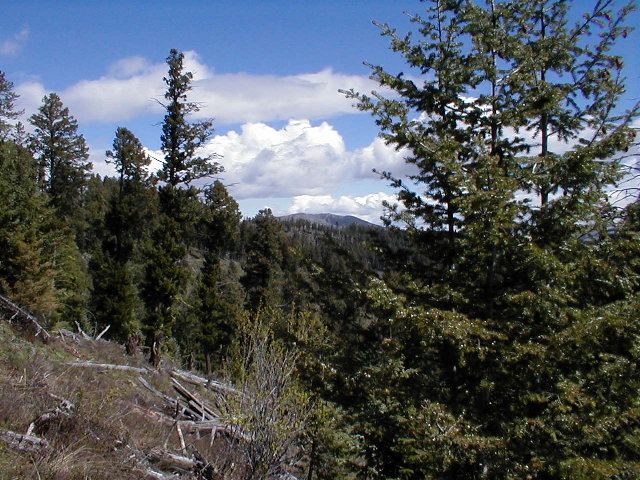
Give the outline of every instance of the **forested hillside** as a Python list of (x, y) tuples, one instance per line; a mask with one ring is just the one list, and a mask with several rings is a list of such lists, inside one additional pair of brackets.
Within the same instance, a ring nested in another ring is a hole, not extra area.
[[(384, 170), (378, 174), (397, 190), (397, 204), (386, 204), (385, 226), (312, 222), (309, 218), (277, 219), (268, 208), (245, 220), (224, 183), (224, 158), (201, 153), (214, 128), (211, 120), (192, 120), (200, 107), (189, 99), (193, 75), (184, 68), (184, 54), (172, 49), (167, 58), (160, 169), (151, 172), (148, 152), (130, 129), (118, 127), (107, 158), (117, 175), (103, 178), (92, 173), (87, 145), (72, 114), (56, 93), (47, 94), (27, 127), (17, 122), (13, 84), (0, 71), (0, 294), (35, 317), (50, 332), (85, 332), (119, 344), (140, 370), (142, 358), (158, 376), (178, 367), (198, 372), (205, 388), (223, 377), (234, 393), (216, 405), (244, 451), (232, 460), (228, 451), (194, 450), (198, 468), (176, 473), (184, 478), (433, 479), (640, 479), (640, 207), (635, 189), (626, 205), (610, 201), (621, 180), (635, 173), (629, 161), (636, 150), (638, 108), (619, 105), (627, 86), (622, 59), (611, 51), (630, 30), (624, 21), (632, 6), (605, 0), (592, 2), (576, 23), (569, 21), (569, 5), (562, 0), (431, 1), (416, 6), (415, 33), (402, 35), (386, 23), (377, 27), (406, 65), (406, 73), (369, 65), (380, 92), (343, 91), (363, 111), (371, 114), (385, 141), (405, 154), (414, 174), (405, 178)], [(0, 427), (13, 427), (11, 415), (0, 408)], [(82, 478), (52, 468), (50, 478)], [(114, 478), (105, 470), (91, 478)], [(10, 322), (17, 311), (2, 311)]]

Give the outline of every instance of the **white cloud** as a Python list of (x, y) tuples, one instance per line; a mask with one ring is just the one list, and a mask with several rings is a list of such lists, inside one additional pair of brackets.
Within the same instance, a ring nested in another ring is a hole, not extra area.
[(382, 202), (386, 201), (394, 204), (397, 198), (393, 195), (385, 192), (377, 192), (361, 196), (355, 196), (345, 195), (335, 198), (330, 195), (303, 195), (294, 197), (293, 203), (289, 209), (289, 213), (331, 213), (345, 215), (353, 215), (373, 223), (380, 224), (380, 218), (383, 213)]
[(9, 56), (13, 56), (20, 52), (25, 45), (28, 39), (30, 32), (28, 28), (24, 28), (9, 39), (5, 40), (0, 43), (0, 55)]
[[(376, 87), (375, 83), (364, 76), (342, 74), (328, 69), (319, 72), (285, 76), (238, 73), (215, 73), (213, 69), (203, 63), (196, 52), (189, 51), (185, 53), (184, 69), (193, 73), (192, 90), (188, 98), (202, 106), (195, 118), (214, 118), (217, 125), (224, 124), (286, 120), (293, 118), (323, 118), (346, 113), (357, 113), (352, 102), (337, 90), (352, 88), (361, 91), (368, 91)], [(168, 70), (165, 62), (153, 64), (143, 57), (132, 57), (119, 60), (109, 67), (106, 74), (100, 78), (83, 80), (59, 92), (62, 99), (80, 122), (121, 122), (150, 112), (161, 114), (162, 108), (158, 101), (162, 101), (165, 89), (163, 78)]]
[(264, 75), (255, 75), (244, 73), (223, 74), (215, 75), (194, 83), (193, 98), (205, 106), (199, 114), (206, 117), (214, 117), (218, 123), (228, 123), (285, 120), (291, 118), (323, 118), (346, 113), (357, 113), (353, 106), (353, 102), (338, 91), (340, 89), (354, 88), (360, 91), (368, 91), (376, 86), (367, 77), (337, 73), (328, 68), (319, 72), (286, 76)]
[[(36, 81), (27, 81), (15, 86), (14, 90), (19, 96), (16, 102), (16, 107), (20, 110), (24, 110), (25, 114), (27, 117), (36, 112), (42, 103), (43, 97), (48, 93), (44, 88), (42, 84)], [(24, 122), (28, 125), (28, 122)]]
[(225, 168), (224, 179), (225, 183), (232, 185), (231, 190), (236, 198), (270, 198), (303, 195), (321, 195), (334, 190), (340, 186), (363, 180), (371, 180), (379, 178), (370, 171), (373, 166), (381, 170), (390, 170), (398, 174), (404, 174), (407, 169), (402, 160), (402, 152), (396, 152), (393, 148), (386, 146), (382, 140), (376, 139), (367, 147), (353, 151), (347, 151), (342, 137), (327, 121), (315, 126), (308, 120), (290, 120), (282, 129), (276, 129), (263, 123), (247, 123), (242, 126), (240, 133), (234, 131), (214, 137), (206, 146), (206, 153), (216, 153), (222, 156), (221, 162)]

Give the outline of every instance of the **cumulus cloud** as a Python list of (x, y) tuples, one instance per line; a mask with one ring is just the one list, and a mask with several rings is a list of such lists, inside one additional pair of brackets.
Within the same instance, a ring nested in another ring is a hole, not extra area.
[(293, 197), (293, 203), (289, 209), (289, 213), (331, 213), (345, 215), (353, 215), (373, 223), (380, 224), (380, 218), (383, 213), (382, 202), (386, 201), (393, 204), (397, 199), (394, 195), (384, 192), (377, 192), (359, 196), (353, 196), (345, 195), (335, 198), (330, 195), (304, 195)]
[(16, 106), (19, 110), (23, 110), (28, 115), (35, 113), (40, 106), (43, 98), (47, 93), (42, 84), (36, 81), (27, 81), (15, 86), (14, 90), (19, 96), (16, 102)]
[[(264, 122), (294, 118), (325, 118), (346, 113), (358, 113), (352, 106), (353, 101), (347, 98), (337, 90), (352, 88), (361, 91), (368, 91), (375, 88), (375, 83), (364, 76), (342, 74), (329, 69), (316, 72), (285, 76), (238, 73), (215, 73), (214, 69), (204, 64), (196, 52), (188, 50), (185, 54), (185, 70), (193, 73), (192, 91), (189, 98), (202, 107), (194, 118), (214, 118), (217, 125), (251, 122)], [(81, 122), (121, 122), (150, 112), (161, 114), (165, 85), (163, 81), (167, 68), (166, 63), (153, 63), (142, 57), (132, 57), (119, 60), (109, 67), (105, 75), (96, 79), (85, 79), (58, 93)]]
[(367, 77), (338, 73), (328, 68), (319, 72), (287, 76), (259, 75), (240, 73), (213, 75), (194, 84), (193, 98), (204, 106), (200, 115), (215, 118), (217, 122), (228, 123), (285, 120), (291, 118), (325, 118), (341, 114), (358, 112), (352, 107), (353, 102), (338, 91), (340, 89), (354, 88), (360, 91), (368, 91), (376, 87)]
[(30, 32), (28, 28), (23, 28), (22, 30), (14, 35), (9, 39), (0, 42), (0, 54), (6, 56), (11, 56), (15, 55), (20, 52), (25, 45), (28, 39)]
[(407, 168), (402, 160), (403, 154), (384, 144), (382, 140), (376, 139), (367, 147), (351, 151), (347, 150), (342, 136), (327, 121), (315, 126), (306, 120), (290, 120), (284, 127), (277, 129), (263, 123), (248, 123), (243, 125), (239, 133), (235, 131), (214, 137), (205, 147), (206, 153), (216, 153), (222, 156), (221, 163), (225, 166), (224, 182), (232, 185), (232, 191), (236, 198), (268, 198), (307, 195), (317, 196), (336, 189), (340, 185), (378, 178), (371, 172), (372, 167), (403, 174)]

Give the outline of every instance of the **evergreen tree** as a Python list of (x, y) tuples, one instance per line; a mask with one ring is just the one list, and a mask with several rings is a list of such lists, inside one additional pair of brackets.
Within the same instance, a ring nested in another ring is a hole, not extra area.
[(281, 265), (283, 260), (282, 226), (268, 208), (259, 211), (253, 221), (255, 229), (248, 241), (246, 246), (247, 254), (247, 260), (245, 266), (245, 273), (242, 281), (247, 297), (246, 301), (249, 308), (255, 311), (261, 306), (279, 306), (282, 300), (283, 274)]
[(204, 264), (202, 268), (198, 293), (199, 300), (198, 319), (201, 326), (201, 342), (203, 354), (219, 353), (231, 344), (237, 318), (243, 307), (231, 288), (234, 280), (223, 275), (223, 254), (239, 243), (239, 235), (241, 215), (237, 204), (220, 181), (216, 181), (205, 193), (206, 216), (202, 226), (204, 236)]
[(74, 226), (78, 235), (82, 227), (82, 194), (87, 182), (87, 174), (92, 166), (88, 159), (88, 148), (83, 136), (78, 133), (77, 121), (71, 115), (57, 94), (51, 93), (43, 98), (43, 103), (36, 114), (32, 115), (29, 120), (34, 127), (34, 131), (31, 137), (31, 147), (35, 154), (39, 164), (38, 179), (41, 189), (49, 194), (52, 204), (63, 219)]
[[(621, 285), (634, 285), (635, 275), (627, 271), (625, 280), (611, 281), (625, 270), (617, 263), (605, 261), (615, 242), (608, 238), (606, 187), (618, 178), (615, 153), (628, 147), (632, 139), (630, 124), (637, 110), (620, 114), (616, 107), (624, 87), (621, 59), (609, 53), (614, 42), (629, 31), (623, 24), (629, 5), (616, 12), (612, 1), (598, 1), (577, 25), (569, 26), (567, 1), (446, 2), (433, 0), (425, 17), (413, 16), (422, 38), (402, 37), (387, 25), (381, 25), (382, 34), (391, 38), (391, 47), (422, 75), (419, 81), (373, 67), (373, 79), (398, 93), (396, 99), (347, 92), (363, 110), (372, 111), (387, 143), (410, 151), (407, 161), (418, 168), (408, 181), (384, 174), (399, 189), (400, 208), (390, 210), (390, 220), (407, 220), (418, 246), (431, 260), (413, 274), (396, 280), (394, 292), (382, 284), (371, 291), (377, 319), (366, 328), (368, 350), (352, 375), (369, 380), (363, 396), (351, 398), (360, 431), (366, 441), (367, 473), (375, 478), (526, 478), (566, 478), (572, 466), (577, 466), (583, 478), (605, 478), (631, 463), (637, 452), (637, 428), (622, 422), (607, 423), (611, 415), (628, 415), (634, 381), (629, 376), (614, 386), (603, 372), (616, 366), (637, 364), (638, 355), (626, 346), (616, 350), (590, 324), (618, 335), (625, 326), (619, 312), (634, 304), (635, 291)], [(630, 339), (637, 339), (637, 330), (625, 320)], [(567, 143), (561, 151), (553, 151), (551, 140)], [(612, 286), (597, 294), (600, 283)]]
[(57, 222), (45, 193), (40, 192), (38, 186), (38, 163), (19, 140), (23, 131), (19, 123), (13, 130), (13, 140), (6, 137), (12, 128), (2, 119), (14, 119), (20, 112), (14, 111), (14, 101), (18, 95), (12, 92), (12, 85), (2, 76), (2, 86), (0, 119), (3, 130), (0, 142), (0, 196), (3, 200), (0, 207), (0, 289), (20, 304), (25, 306), (51, 324), (61, 320), (72, 326), (74, 322), (86, 323), (86, 290), (88, 281), (81, 256), (71, 231)]
[(117, 340), (133, 345), (140, 333), (141, 323), (138, 314), (138, 302), (130, 262), (148, 223), (150, 210), (148, 203), (147, 189), (151, 187), (146, 168), (151, 162), (138, 139), (127, 128), (117, 128), (112, 151), (106, 153), (108, 163), (113, 163), (119, 175), (117, 191), (110, 201), (105, 216), (101, 242), (92, 260), (93, 280), (92, 304), (97, 323), (101, 327), (111, 325), (110, 335)]
[(54, 282), (55, 274), (50, 249), (50, 245), (53, 239), (48, 218), (52, 213), (44, 194), (38, 191), (36, 180), (37, 172), (35, 162), (27, 150), (9, 141), (0, 141), (0, 196), (3, 200), (0, 204), (0, 290), (20, 305), (25, 307), (45, 321), (55, 320), (59, 305), (59, 301)]
[(177, 313), (178, 301), (189, 275), (184, 263), (188, 250), (188, 235), (192, 233), (196, 220), (194, 213), (199, 191), (190, 185), (194, 180), (213, 175), (221, 171), (219, 164), (213, 161), (215, 155), (201, 157), (196, 154), (212, 133), (212, 121), (189, 123), (187, 117), (199, 110), (197, 104), (187, 101), (187, 94), (191, 88), (192, 73), (183, 71), (184, 55), (173, 49), (167, 59), (169, 69), (168, 76), (164, 78), (167, 88), (165, 95), (167, 102), (161, 139), (164, 156), (162, 169), (158, 172), (159, 179), (165, 183), (159, 188), (160, 214), (159, 225), (153, 236), (153, 247), (148, 255), (149, 261), (144, 288), (144, 297), (148, 314), (148, 342), (152, 348), (151, 363), (158, 364), (160, 360), (160, 349), (165, 337), (171, 335)]
[(14, 127), (9, 122), (20, 116), (23, 112), (15, 110), (15, 102), (18, 96), (13, 89), (13, 83), (6, 79), (4, 72), (0, 71), (0, 141), (4, 141), (8, 139), (9, 135)]

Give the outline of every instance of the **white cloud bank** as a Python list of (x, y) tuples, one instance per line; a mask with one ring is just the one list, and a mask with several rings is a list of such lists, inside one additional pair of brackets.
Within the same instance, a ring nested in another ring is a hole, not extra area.
[[(204, 64), (196, 52), (186, 51), (184, 64), (185, 70), (193, 73), (192, 89), (188, 99), (202, 106), (195, 118), (214, 118), (217, 125), (251, 122), (264, 122), (297, 118), (319, 119), (347, 113), (357, 113), (352, 101), (337, 91), (351, 88), (367, 92), (375, 88), (377, 84), (364, 76), (343, 74), (327, 69), (317, 72), (285, 76), (238, 73), (215, 73), (214, 69)], [(166, 63), (152, 63), (142, 57), (131, 57), (120, 60), (109, 67), (105, 75), (97, 79), (83, 80), (58, 93), (65, 104), (80, 122), (122, 122), (147, 113), (162, 114), (163, 109), (159, 102), (163, 101), (165, 86), (163, 79), (167, 70)], [(42, 83), (32, 82), (15, 87), (20, 96), (20, 107), (32, 113), (37, 109), (46, 90)]]
[(346, 149), (342, 136), (327, 121), (314, 126), (309, 120), (290, 120), (282, 129), (276, 129), (263, 123), (247, 123), (242, 126), (240, 133), (232, 131), (225, 135), (216, 136), (207, 144), (206, 152), (222, 155), (221, 162), (225, 169), (224, 178), (225, 183), (232, 185), (231, 190), (236, 198), (266, 198), (306, 196), (321, 196), (350, 184), (365, 180), (373, 180), (377, 178), (371, 169), (389, 170), (399, 174), (406, 174), (407, 168), (403, 160), (403, 154), (384, 144), (378, 137), (367, 147), (350, 151)]

